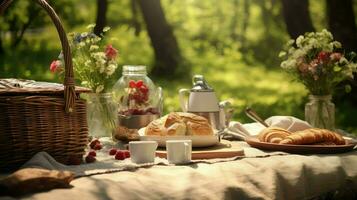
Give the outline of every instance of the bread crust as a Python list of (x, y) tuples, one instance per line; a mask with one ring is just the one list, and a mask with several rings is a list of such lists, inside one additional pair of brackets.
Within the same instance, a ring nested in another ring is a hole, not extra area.
[(173, 112), (159, 119), (152, 121), (146, 128), (145, 134), (148, 135), (164, 136), (191, 135), (213, 135), (213, 130), (207, 119), (203, 117), (190, 113), (177, 112)]

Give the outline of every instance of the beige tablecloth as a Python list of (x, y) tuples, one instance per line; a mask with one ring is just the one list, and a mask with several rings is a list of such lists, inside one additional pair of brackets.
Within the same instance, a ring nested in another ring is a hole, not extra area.
[[(286, 155), (276, 154), (268, 157), (252, 158), (238, 158), (232, 161), (211, 163), (198, 162), (187, 166), (176, 166), (156, 165), (145, 168), (134, 168), (130, 170), (79, 178), (72, 181), (73, 189), (56, 189), (48, 192), (38, 193), (24, 197), (24, 199), (84, 199), (88, 200), (97, 199), (218, 199), (308, 199), (340, 188), (344, 188), (357, 195), (357, 150), (348, 153), (329, 155), (296, 155), (292, 154)], [(257, 151), (243, 142), (239, 142), (248, 154)]]

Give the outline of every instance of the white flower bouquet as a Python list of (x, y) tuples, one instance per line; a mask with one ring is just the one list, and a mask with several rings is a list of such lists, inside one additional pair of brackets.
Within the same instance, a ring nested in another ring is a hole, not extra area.
[[(92, 32), (94, 25), (89, 25), (87, 28), (91, 30), (90, 32), (76, 33), (70, 33), (68, 36), (73, 58), (72, 57), (74, 71), (76, 80), (80, 82), (82, 86), (90, 88), (94, 93), (82, 96), (88, 100), (87, 109), (87, 117), (90, 134), (94, 136), (109, 136), (115, 127), (116, 126), (117, 112), (117, 105), (113, 100), (111, 92), (114, 74), (118, 66), (117, 61), (118, 53), (116, 49), (110, 44), (105, 43), (104, 39), (104, 35), (98, 36)], [(63, 72), (63, 57), (61, 52), (58, 60), (53, 61), (50, 66), (50, 70), (61, 75)], [(111, 28), (107, 27), (102, 32), (106, 32)]]
[[(105, 44), (103, 39), (91, 32), (85, 32), (81, 33), (71, 33), (68, 35), (70, 46), (72, 51), (73, 59), (73, 67), (76, 79), (80, 81), (82, 86), (90, 88), (94, 92), (99, 93), (103, 93), (107, 92), (111, 89), (112, 77), (118, 66), (117, 61), (118, 51), (110, 44)], [(51, 64), (50, 69), (52, 72), (63, 73), (63, 68), (62, 64), (64, 63), (62, 53), (60, 53), (59, 60), (54, 60)], [(107, 27), (102, 31), (105, 33), (111, 28)], [(86, 28), (93, 29), (94, 25), (90, 25)]]
[[(296, 41), (290, 40), (286, 45), (283, 51), (280, 52), (279, 57), (284, 57), (285, 59), (281, 64), (282, 68), (295, 76), (296, 80), (302, 82), (312, 95), (328, 95), (332, 94), (337, 85), (341, 82), (347, 79), (353, 79), (353, 72), (357, 72), (357, 64), (351, 61), (356, 55), (352, 52), (349, 60), (348, 61), (342, 52), (341, 44), (337, 41), (334, 41), (331, 33), (325, 29), (320, 32), (313, 32), (307, 33), (303, 36), (299, 36)], [(351, 88), (349, 85), (346, 85), (346, 91), (349, 92)]]

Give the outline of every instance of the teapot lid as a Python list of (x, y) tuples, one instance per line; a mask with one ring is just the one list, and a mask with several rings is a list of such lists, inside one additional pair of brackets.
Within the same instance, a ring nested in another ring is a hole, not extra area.
[(203, 76), (204, 75), (194, 75), (193, 80), (193, 88), (190, 90), (193, 92), (212, 92), (214, 91), (213, 88), (210, 87), (207, 83)]

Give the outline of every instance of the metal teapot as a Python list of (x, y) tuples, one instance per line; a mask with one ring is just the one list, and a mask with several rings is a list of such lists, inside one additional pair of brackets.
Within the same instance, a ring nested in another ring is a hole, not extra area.
[[(232, 110), (226, 111), (226, 108), (232, 104), (228, 101), (223, 101), (219, 102), (215, 92), (207, 83), (202, 75), (195, 75), (193, 78), (193, 85), (192, 89), (179, 89), (179, 99), (182, 111), (187, 112), (193, 113), (204, 117), (208, 119), (213, 128), (219, 131), (225, 130), (223, 129), (227, 127), (232, 113)], [(188, 93), (188, 99), (186, 98)]]

